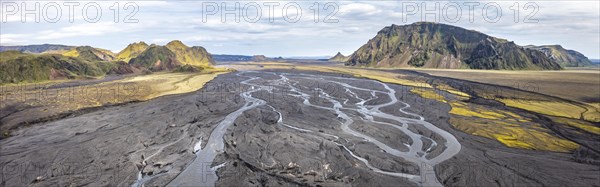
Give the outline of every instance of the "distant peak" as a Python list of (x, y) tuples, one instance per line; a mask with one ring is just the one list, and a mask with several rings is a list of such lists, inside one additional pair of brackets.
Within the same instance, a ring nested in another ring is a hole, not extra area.
[(186, 48), (188, 47), (179, 40), (174, 40), (168, 43), (167, 44), (166, 46), (168, 47), (181, 48)]
[(132, 43), (127, 46), (127, 48), (134, 47), (142, 46), (143, 47), (148, 47), (148, 44), (144, 43), (146, 42), (141, 41), (139, 42)]
[(338, 52), (336, 55), (330, 58), (329, 57), (329, 61), (342, 62), (346, 61), (347, 59), (347, 57), (342, 54), (340, 53), (342, 52)]
[(173, 40), (168, 43), (169, 44), (184, 44), (179, 40)]
[(341, 52), (337, 52), (337, 54), (333, 57), (345, 57)]

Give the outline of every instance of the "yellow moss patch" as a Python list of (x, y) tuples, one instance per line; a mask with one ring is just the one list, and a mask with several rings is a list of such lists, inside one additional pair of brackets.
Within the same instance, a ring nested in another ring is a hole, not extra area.
[(577, 149), (579, 145), (571, 141), (550, 134), (551, 131), (538, 124), (534, 123), (515, 113), (501, 110), (490, 109), (480, 105), (466, 103), (459, 101), (453, 101), (449, 104), (453, 107), (449, 113), (452, 114), (450, 122), (454, 127), (464, 132), (471, 134), (497, 140), (508, 147), (525, 149), (538, 150), (561, 152), (569, 152)]
[(585, 112), (585, 109), (581, 107), (572, 104), (553, 101), (539, 101), (527, 100), (505, 99), (496, 99), (499, 101), (507, 105), (508, 106), (522, 109), (538, 113), (547, 115), (563, 117), (579, 119), (581, 115)]
[(429, 99), (437, 100), (437, 101), (446, 103), (447, 102), (443, 96), (438, 94), (435, 90), (431, 89), (419, 88), (413, 88), (415, 89), (411, 89), (410, 92), (414, 93), (424, 98)]
[(463, 92), (456, 90), (443, 90), (448, 92), (450, 93), (461, 97), (470, 98), (470, 95), (467, 94)]
[(595, 122), (600, 122), (600, 103), (591, 103), (593, 104), (588, 104), (587, 111), (583, 114), (583, 118), (588, 121)]
[(530, 127), (524, 126), (525, 124), (512, 123), (496, 120), (489, 120), (474, 118), (456, 118), (454, 117), (450, 119), (450, 123), (456, 128), (462, 131), (475, 135), (497, 140), (501, 143), (509, 147), (524, 149), (549, 151), (560, 152), (570, 152), (578, 148), (580, 146), (573, 142), (550, 134), (544, 131), (545, 129), (537, 127), (537, 124), (529, 124)]
[(550, 151), (561, 152), (569, 152), (577, 149), (579, 145), (571, 141), (554, 136), (549, 134), (545, 132), (526, 130), (519, 129), (515, 128), (509, 128), (513, 134), (506, 135), (502, 134), (494, 134), (495, 139), (508, 146), (509, 147), (536, 150)]
[(598, 127), (594, 125), (591, 123), (580, 120), (571, 119), (558, 117), (552, 117), (552, 120), (558, 123), (564, 124), (566, 125), (575, 127), (586, 131), (595, 134), (600, 135), (600, 127)]
[(452, 114), (463, 116), (471, 117), (475, 117), (487, 119), (499, 119), (506, 118), (507, 116), (500, 113), (477, 106), (473, 105), (472, 109), (466, 104), (462, 102), (458, 101), (452, 101), (454, 102), (450, 102), (450, 104), (452, 108), (449, 113)]
[(74, 57), (78, 57), (79, 55), (78, 51), (76, 49), (72, 49), (62, 54), (64, 56)]
[(450, 86), (443, 84), (439, 84), (441, 85), (437, 85), (436, 88), (450, 93), (460, 97), (468, 98), (472, 97), (469, 94), (462, 92)]

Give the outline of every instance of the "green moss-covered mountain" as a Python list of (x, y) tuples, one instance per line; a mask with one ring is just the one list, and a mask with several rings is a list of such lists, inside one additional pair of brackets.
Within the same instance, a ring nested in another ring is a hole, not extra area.
[(116, 59), (119, 60), (126, 62), (129, 62), (131, 59), (136, 57), (143, 52), (150, 46), (144, 42), (136, 42), (138, 43), (133, 43), (128, 45), (126, 48), (121, 51), (116, 55)]
[(10, 83), (31, 82), (35, 82), (58, 79), (89, 78), (102, 76), (115, 67), (115, 64), (111, 62), (99, 61), (93, 62), (77, 57), (70, 57), (57, 54), (27, 54), (15, 51), (7, 51), (3, 52), (0, 52), (0, 56), (10, 56), (10, 58), (3, 58), (0, 61), (0, 84)]
[(381, 67), (414, 67), (455, 69), (460, 68), (476, 69), (537, 70), (552, 70), (561, 69), (561, 66), (539, 51), (522, 47), (504, 39), (497, 38), (475, 31), (444, 24), (424, 22), (420, 22), (407, 25), (391, 25), (380, 30), (375, 37), (370, 40), (351, 55), (345, 64), (350, 65)]
[(29, 56), (33, 56), (31, 54), (25, 53), (18, 51), (3, 51), (5, 52), (0, 52), (0, 62), (3, 62), (14, 59), (21, 57)]
[(214, 61), (211, 55), (207, 52), (205, 48), (197, 46), (189, 47), (184, 44), (179, 40), (175, 40), (168, 43), (166, 47), (170, 50), (176, 55), (176, 59), (182, 64), (186, 65), (190, 65), (200, 67), (209, 67), (214, 65)]
[(95, 48), (88, 46), (81, 46), (74, 48), (63, 53), (61, 54), (64, 56), (74, 57), (78, 57), (85, 60), (92, 61), (111, 61), (115, 60), (115, 55), (110, 51), (105, 49)]
[(200, 71), (203, 69), (210, 68), (214, 63), (211, 56), (204, 48), (196, 46), (192, 47), (188, 47), (179, 41), (173, 41), (165, 46), (153, 45), (148, 46), (145, 42), (134, 43), (129, 45), (123, 50), (116, 55), (108, 50), (86, 46), (73, 47), (68, 49), (60, 49), (44, 51), (40, 54), (26, 53), (19, 51), (8, 51), (0, 52), (0, 84), (27, 82), (36, 82), (49, 80), (99, 77), (109, 74), (120, 74), (137, 73), (147, 71), (175, 71), (179, 72), (186, 71)]
[(534, 49), (543, 52), (546, 56), (558, 63), (564, 67), (578, 67), (589, 66), (593, 63), (584, 55), (576, 51), (572, 50), (565, 49), (560, 45), (549, 45), (537, 46), (529, 45), (525, 48)]
[(328, 59), (328, 61), (335, 62), (344, 62), (348, 61), (349, 57), (347, 57), (343, 55), (342, 55), (339, 51), (336, 55)]
[(133, 66), (146, 68), (153, 71), (160, 71), (164, 70), (173, 69), (181, 64), (177, 59), (176, 54), (164, 46), (152, 45), (143, 52), (136, 57), (130, 60), (129, 64), (133, 65)]
[[(214, 65), (214, 61), (209, 53), (202, 47), (197, 46), (189, 47), (184, 44), (181, 41), (175, 40), (168, 43), (164, 46), (154, 45), (154, 44), (148, 47), (138, 55), (130, 55), (132, 59), (128, 62), (135, 66), (147, 68), (153, 71), (168, 70), (175, 70), (179, 71), (187, 69), (201, 70), (212, 67)], [(182, 66), (187, 66), (184, 68), (178, 68)]]

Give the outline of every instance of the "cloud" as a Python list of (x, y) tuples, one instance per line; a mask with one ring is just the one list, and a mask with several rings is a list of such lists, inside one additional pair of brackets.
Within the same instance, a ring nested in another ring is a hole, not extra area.
[(370, 4), (360, 3), (353, 3), (349, 4), (341, 5), (339, 9), (339, 14), (342, 15), (367, 16), (368, 16), (376, 14), (382, 11), (375, 6)]
[(102, 22), (100, 23), (92, 23), (80, 24), (66, 27), (54, 30), (50, 30), (40, 31), (38, 36), (35, 38), (40, 40), (57, 39), (73, 37), (78, 36), (95, 36), (104, 34), (112, 32), (119, 32), (123, 31), (121, 27), (115, 23), (107, 22)]

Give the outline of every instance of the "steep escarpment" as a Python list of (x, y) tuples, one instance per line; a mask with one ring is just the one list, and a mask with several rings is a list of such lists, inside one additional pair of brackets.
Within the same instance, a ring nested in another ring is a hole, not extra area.
[(346, 65), (380, 67), (413, 67), (458, 69), (459, 68), (477, 69), (536, 70), (552, 70), (561, 69), (560, 65), (539, 51), (522, 47), (504, 39), (497, 38), (475, 31), (449, 25), (424, 22), (419, 22), (408, 25), (392, 25), (384, 28), (374, 37), (352, 54), (346, 62)]

